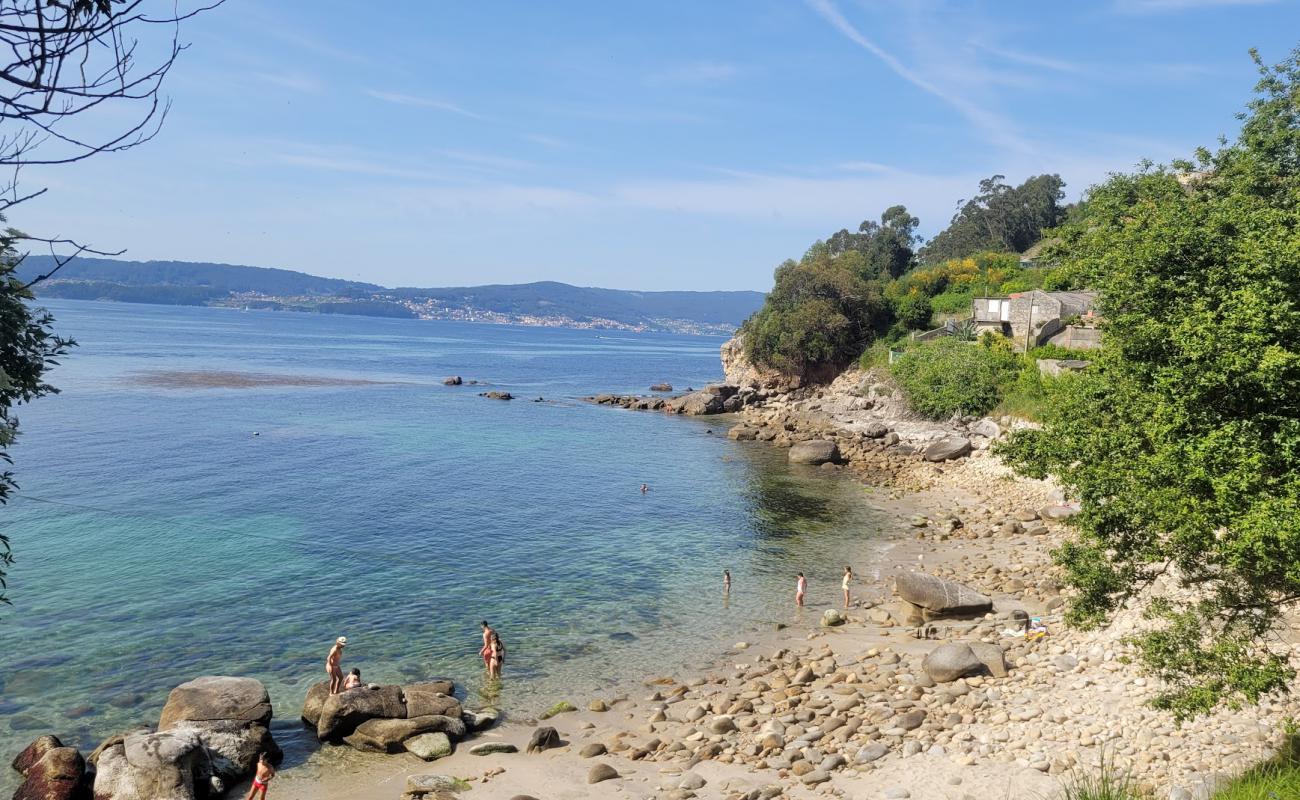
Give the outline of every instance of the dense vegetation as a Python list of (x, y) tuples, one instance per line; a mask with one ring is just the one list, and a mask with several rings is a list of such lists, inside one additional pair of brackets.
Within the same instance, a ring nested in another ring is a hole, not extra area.
[[(800, 261), (788, 260), (776, 269), (775, 285), (763, 308), (741, 328), (750, 361), (789, 374), (812, 378), (828, 375), (854, 362), (873, 341), (897, 342), (913, 331), (930, 329), (941, 319), (968, 316), (973, 298), (1039, 288), (1067, 288), (1071, 278), (1062, 271), (1021, 264), (1017, 253), (986, 249), (1008, 247), (1003, 239), (965, 235), (962, 231), (976, 222), (993, 230), (1015, 231), (1014, 244), (1037, 244), (1043, 233), (1035, 220), (1057, 218), (1061, 182), (1055, 175), (1033, 177), (1017, 188), (1004, 187), (998, 175), (981, 182), (981, 196), (993, 194), (954, 219), (953, 226), (935, 238), (946, 237), (943, 250), (957, 255), (930, 263), (921, 257), (933, 247), (929, 245), (918, 255), (915, 231), (919, 221), (899, 205), (884, 211), (880, 222), (864, 221), (855, 234), (844, 229), (812, 245)], [(1052, 214), (1022, 199), (1013, 202), (995, 198), (1041, 195), (1051, 187)]]
[(1072, 622), (1093, 625), (1161, 578), (1189, 590), (1184, 594), (1166, 592), (1146, 606), (1155, 628), (1135, 638), (1145, 663), (1169, 686), (1157, 704), (1183, 717), (1207, 711), (1221, 703), (1252, 702), (1291, 683), (1286, 651), (1273, 645), (1279, 620), (1300, 598), (1300, 254), (1300, 49), (1283, 65), (1265, 68), (1237, 140), (1170, 168), (1147, 166), (1133, 174), (1117, 175), (1089, 192), (1084, 217), (1062, 227), (1055, 257), (1069, 274), (1101, 290), (1106, 348), (1085, 375), (1051, 386), (1042, 430), (1017, 432), (1003, 451), (1025, 474), (1054, 475), (1082, 504), (1077, 538), (1056, 554), (1078, 593), (1068, 613)]
[(980, 182), (978, 192), (973, 199), (962, 202), (949, 227), (931, 239), (921, 251), (922, 258), (928, 263), (963, 257), (982, 250), (1023, 252), (1039, 241), (1044, 230), (1055, 227), (1064, 220), (1067, 209), (1061, 205), (1064, 184), (1058, 174), (1033, 176), (1015, 188), (1004, 183), (1004, 175), (995, 175)]
[(955, 415), (981, 415), (990, 411), (1002, 401), (1005, 386), (1026, 366), (1035, 370), (1032, 363), (1025, 365), (1002, 339), (990, 336), (974, 346), (955, 337), (946, 337), (929, 344), (909, 349), (891, 366), (891, 370), (915, 411), (933, 418), (945, 418)]

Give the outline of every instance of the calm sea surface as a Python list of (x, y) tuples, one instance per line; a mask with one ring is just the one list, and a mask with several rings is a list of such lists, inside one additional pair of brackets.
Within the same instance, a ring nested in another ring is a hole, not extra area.
[[(325, 652), (338, 634), (350, 638), (344, 664), (381, 683), (448, 674), (466, 686), (473, 704), (482, 682), (477, 622), (488, 618), (510, 650), (499, 704), (509, 712), (531, 712), (564, 697), (577, 702), (603, 687), (708, 661), (724, 646), (776, 621), (789, 621), (795, 571), (809, 573), (812, 601), (832, 601), (846, 553), (879, 527), (852, 481), (785, 464), (783, 450), (725, 439), (726, 420), (680, 418), (590, 406), (577, 398), (600, 391), (643, 391), (654, 381), (697, 387), (720, 378), (719, 338), (614, 333), (266, 312), (49, 301), (60, 331), (81, 344), (51, 376), (63, 393), (21, 409), (22, 435), (14, 453), (21, 491), (0, 514), (18, 557), (9, 579), (13, 608), (0, 610), (0, 765), (40, 733), (53, 732), (84, 748), (139, 721), (154, 722), (171, 686), (202, 674), (250, 675), (268, 684), (276, 710), (275, 735), (292, 752), (314, 746), (295, 721), (306, 687), (322, 677)], [(517, 395), (511, 403), (480, 398), (481, 386), (444, 387), (441, 378), (455, 373)], [(725, 605), (720, 590), (722, 569), (731, 569), (736, 589)], [(249, 373), (274, 377), (270, 385), (228, 385)], [(0, 791), (11, 792), (13, 775), (4, 769)], [(202, 373), (199, 383), (174, 373)]]

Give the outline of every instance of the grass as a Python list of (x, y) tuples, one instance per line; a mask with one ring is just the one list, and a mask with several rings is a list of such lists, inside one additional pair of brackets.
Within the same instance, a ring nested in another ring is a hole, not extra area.
[(1113, 762), (1107, 760), (1104, 755), (1096, 772), (1073, 772), (1065, 782), (1060, 800), (1149, 800), (1150, 794), (1140, 790), (1129, 774), (1116, 768)]
[(1213, 800), (1287, 800), (1291, 798), (1300, 798), (1300, 736), (1293, 727), (1288, 726), (1285, 744), (1281, 752), (1273, 759), (1248, 770), (1218, 790), (1213, 796)]

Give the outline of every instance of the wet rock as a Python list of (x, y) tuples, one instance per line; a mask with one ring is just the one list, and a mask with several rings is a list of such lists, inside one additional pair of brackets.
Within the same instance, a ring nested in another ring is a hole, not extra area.
[(742, 424), (739, 424), (728, 430), (728, 438), (733, 440), (746, 441), (755, 440), (760, 432), (757, 428)]
[(505, 400), (512, 400), (515, 398), (510, 392), (494, 390), (481, 393), (478, 396), (490, 399)]
[(538, 719), (546, 720), (560, 714), (574, 712), (578, 710), (568, 701), (560, 701), (545, 711)]
[(461, 376), (448, 376), (442, 381), (445, 386), (458, 386), (463, 384), (463, 380)]
[(468, 732), (473, 733), (481, 732), (490, 728), (497, 723), (500, 718), (500, 710), (490, 707), (474, 711), (462, 711), (461, 719), (466, 726)]
[(84, 796), (86, 787), (84, 781), (87, 763), (75, 748), (62, 746), (47, 750), (38, 760), (26, 769), (23, 782), (13, 796), (13, 800), (78, 800)]
[(21, 774), (26, 774), (29, 768), (39, 761), (44, 755), (52, 750), (63, 747), (61, 740), (52, 735), (43, 735), (34, 740), (21, 752), (15, 758), (12, 763), (12, 768)]
[(426, 761), (431, 761), (451, 755), (453, 751), (453, 745), (447, 734), (440, 732), (429, 732), (412, 737), (403, 742), (403, 748), (407, 751)]

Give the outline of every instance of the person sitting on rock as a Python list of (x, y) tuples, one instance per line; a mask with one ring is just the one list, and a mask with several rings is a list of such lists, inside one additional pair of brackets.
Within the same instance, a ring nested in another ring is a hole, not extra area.
[(262, 752), (259, 756), (253, 782), (246, 800), (251, 800), (260, 792), (261, 800), (265, 800), (269, 782), (275, 776), (276, 772), (270, 761), (268, 752)]
[(341, 669), (341, 658), (343, 650), (347, 643), (346, 637), (339, 636), (329, 652), (325, 666), (330, 682), (329, 690), (330, 694), (336, 694), (341, 691), (344, 680), (344, 676)]
[(345, 691), (362, 687), (361, 674), (359, 668), (354, 667), (346, 677), (341, 690)]

